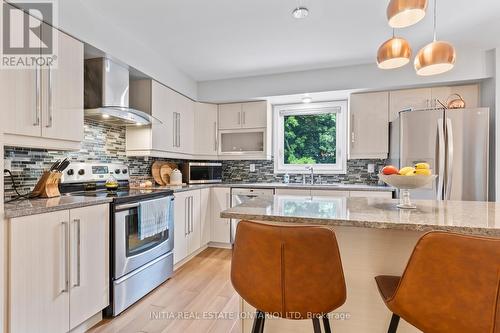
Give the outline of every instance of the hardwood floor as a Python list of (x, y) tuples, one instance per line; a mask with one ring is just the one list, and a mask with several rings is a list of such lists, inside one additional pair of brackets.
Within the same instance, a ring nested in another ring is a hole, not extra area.
[[(232, 287), (230, 280), (230, 267), (231, 251), (226, 249), (208, 248), (176, 271), (173, 277), (119, 316), (112, 319), (106, 319), (87, 332), (96, 333), (172, 333), (176, 332), (191, 333), (232, 333), (241, 332), (241, 328), (236, 316), (239, 310), (239, 297)], [(214, 315), (220, 317), (215, 319)]]

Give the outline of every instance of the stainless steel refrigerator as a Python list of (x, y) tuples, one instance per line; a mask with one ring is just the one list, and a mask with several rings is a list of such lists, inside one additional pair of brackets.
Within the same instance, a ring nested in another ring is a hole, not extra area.
[(425, 187), (411, 192), (412, 198), (420, 199), (488, 201), (488, 173), (489, 155), (488, 151), (489, 139), (489, 108), (471, 108), (469, 109), (445, 109), (409, 110), (401, 111), (398, 118), (390, 124), (390, 162), (398, 167), (411, 166), (419, 162), (426, 162), (430, 164), (434, 174), (438, 175), (435, 182)]

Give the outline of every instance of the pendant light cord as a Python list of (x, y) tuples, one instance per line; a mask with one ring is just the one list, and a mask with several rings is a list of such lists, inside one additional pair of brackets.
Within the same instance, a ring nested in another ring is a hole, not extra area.
[(433, 29), (433, 41), (435, 42), (437, 39), (436, 29), (437, 13), (437, 0), (434, 0), (434, 15), (433, 20), (434, 18)]

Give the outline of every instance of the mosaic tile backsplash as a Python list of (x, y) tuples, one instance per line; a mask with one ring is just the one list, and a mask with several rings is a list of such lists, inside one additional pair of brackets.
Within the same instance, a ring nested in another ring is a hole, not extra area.
[[(107, 163), (123, 163), (129, 165), (131, 180), (138, 181), (151, 178), (151, 165), (156, 160), (167, 160), (177, 163), (181, 163), (186, 161), (144, 157), (127, 157), (125, 151), (125, 127), (111, 126), (96, 122), (86, 120), (84, 128), (84, 139), (81, 150), (76, 152), (55, 151), (14, 147), (5, 147), (4, 156), (7, 167), (9, 164), (20, 193), (26, 193), (32, 189), (44, 170), (48, 169), (54, 161), (67, 157), (72, 161), (84, 162), (95, 161)], [(228, 182), (281, 182), (283, 175), (276, 175), (273, 171), (273, 161), (223, 161), (223, 181)], [(357, 183), (368, 184), (376, 184), (378, 180), (376, 174), (367, 173), (367, 163), (375, 163), (375, 171), (384, 164), (385, 160), (349, 160), (348, 165), (348, 172), (344, 175), (321, 175), (322, 183), (339, 182), (353, 184)], [(4, 194), (6, 199), (12, 198), (15, 194), (10, 177), (4, 176)], [(302, 175), (290, 174), (290, 183), (302, 183)], [(250, 172), (250, 164), (255, 164), (255, 172)]]

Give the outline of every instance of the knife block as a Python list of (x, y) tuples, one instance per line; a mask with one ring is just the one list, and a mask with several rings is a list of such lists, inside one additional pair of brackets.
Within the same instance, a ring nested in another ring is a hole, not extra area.
[(59, 182), (62, 175), (63, 174), (59, 172), (49, 171), (45, 171), (42, 175), (32, 192), (33, 196), (48, 198), (56, 197), (60, 196), (59, 186)]

